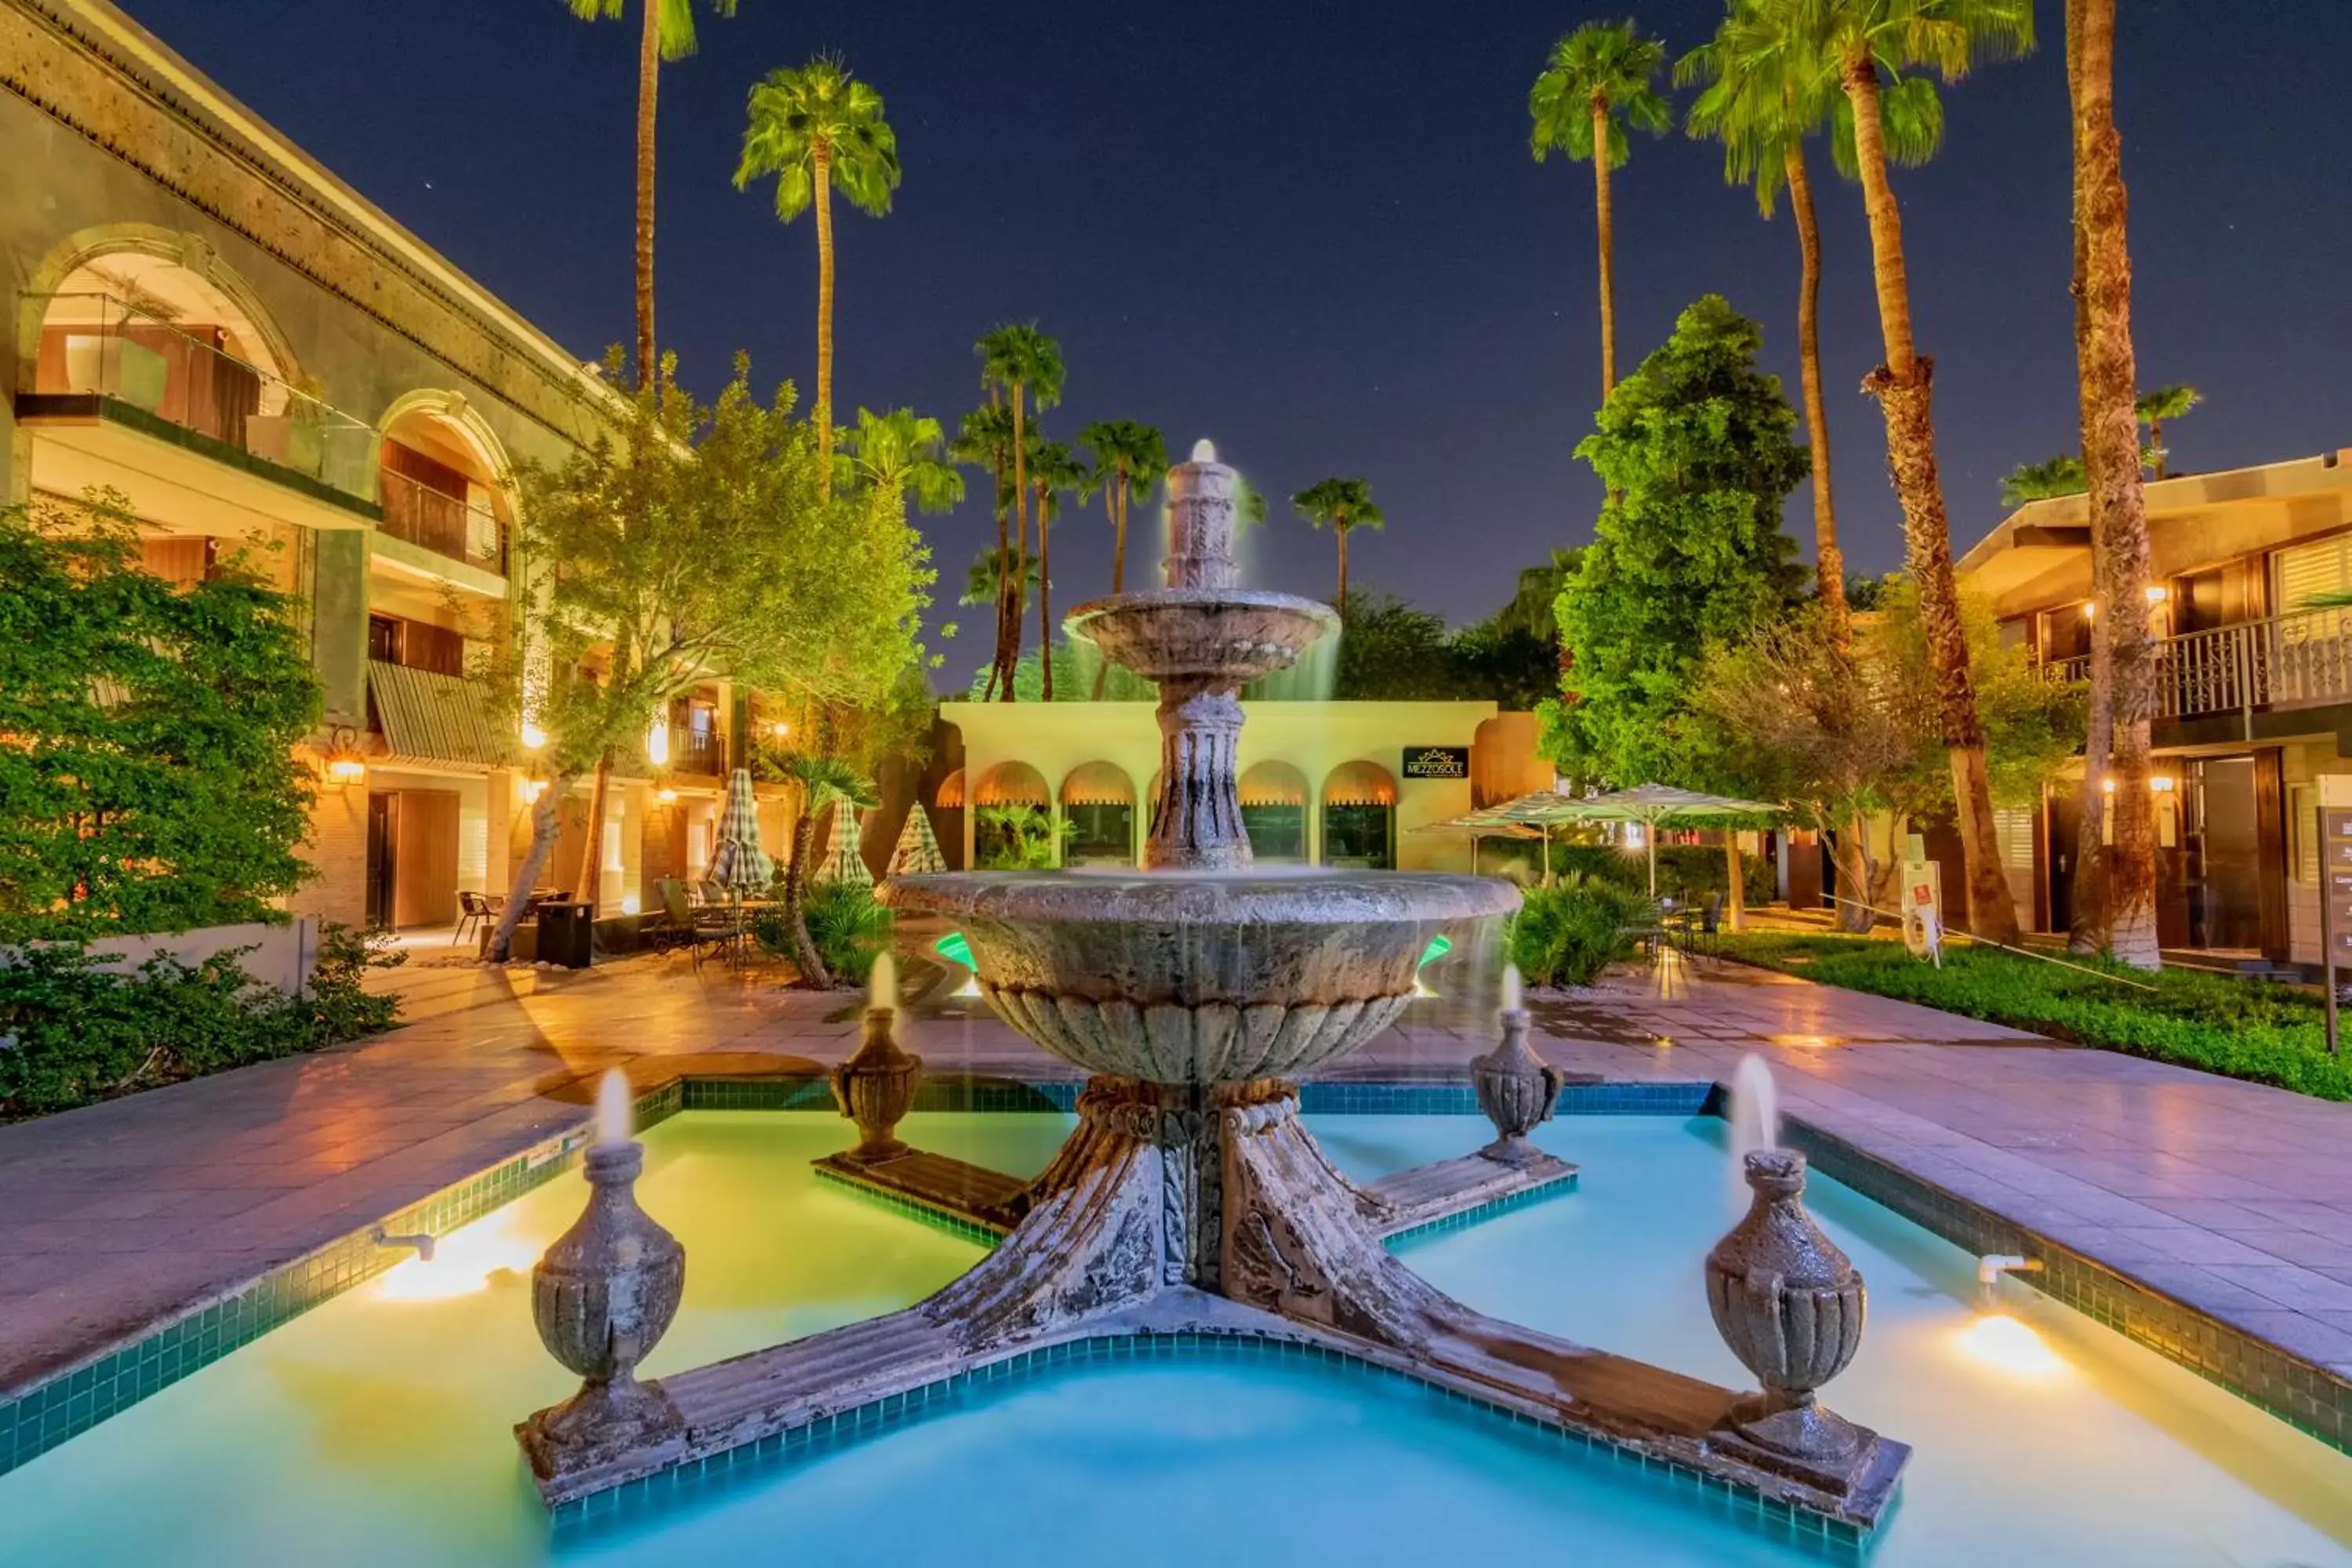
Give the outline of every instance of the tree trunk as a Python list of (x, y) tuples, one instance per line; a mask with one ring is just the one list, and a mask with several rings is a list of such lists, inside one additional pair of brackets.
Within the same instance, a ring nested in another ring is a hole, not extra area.
[(2103, 860), (2109, 949), (2123, 962), (2147, 971), (2160, 966), (2155, 920), (2155, 804), (2148, 782), (2157, 648), (2148, 622), (2149, 542), (2138, 451), (2136, 357), (2130, 331), (2131, 274), (2126, 235), (2127, 202), (2113, 102), (2114, 0), (2068, 0), (2069, 45), (2078, 65), (2074, 137), (2084, 261), (2085, 356), (2082, 363), (2084, 442), (2094, 535), (2104, 546), (2110, 662), (2110, 774), (2115, 780), (2114, 836)]
[(607, 808), (612, 757), (609, 748), (599, 756), (593, 782), (587, 822), (586, 838), (572, 893), (574, 900), (591, 903), (597, 901), (601, 893), (602, 846), (604, 822)]
[(795, 963), (803, 984), (814, 989), (832, 989), (833, 980), (816, 949), (806, 925), (804, 894), (806, 864), (813, 839), (816, 806), (809, 792), (803, 791), (801, 813), (795, 818), (787, 868), (784, 915), (795, 950)]
[(1850, 647), (1851, 623), (1843, 580), (1843, 554), (1838, 542), (1832, 483), (1830, 446), (1822, 384), (1818, 331), (1818, 301), (1820, 284), (1820, 236), (1801, 142), (1791, 142), (1785, 155), (1785, 173), (1789, 186), (1792, 221), (1800, 241), (1801, 266), (1798, 323), (1802, 400), (1811, 463), (1811, 487), (1816, 539), (1818, 591), (1837, 647)]
[(1593, 123), (1596, 216), (1602, 391), (1604, 405), (1615, 384), (1613, 289), (1613, 228), (1611, 189), (1609, 105), (1597, 96), (1591, 106)]
[(1348, 547), (1349, 527), (1343, 520), (1336, 520), (1334, 527), (1338, 546), (1338, 589), (1335, 607), (1344, 616), (1347, 608), (1348, 594)]
[(1050, 525), (1047, 487), (1041, 482), (1035, 500), (1040, 552), (1040, 651), (1043, 701), (1051, 702), (1054, 699), (1052, 624), (1050, 604)]
[(571, 782), (569, 776), (551, 777), (533, 805), (531, 843), (516, 869), (504, 907), (486, 950), (489, 963), (506, 963), (510, 953), (512, 936), (560, 836), (561, 809)]
[(1114, 552), (1112, 591), (1115, 595), (1123, 593), (1124, 561), (1126, 549), (1130, 479), (1126, 469), (1122, 467), (1118, 472), (1116, 483), (1117, 504), (1114, 519)]
[(993, 506), (998, 539), (996, 556), (996, 627), (989, 676), (983, 701), (996, 697), (1004, 663), (1008, 604), (1010, 544), (1001, 454), (992, 464)]
[[(814, 205), (819, 256), (818, 313), (816, 341), (816, 384), (814, 413), (818, 427), (824, 492), (829, 499), (833, 486), (834, 421), (833, 416), (833, 325), (835, 304), (835, 255), (830, 207), (830, 146), (820, 141), (814, 151)], [(651, 10), (654, 0), (642, 0)]]
[(1727, 877), (1727, 889), (1721, 914), (1723, 928), (1734, 931), (1744, 930), (1744, 866), (1738, 845), (1738, 831), (1727, 826), (1723, 831)]
[(1003, 681), (1003, 700), (1017, 701), (1017, 668), (1024, 634), (1025, 598), (1024, 587), (1028, 534), (1028, 494), (1025, 447), (1024, 388), (1017, 382), (1012, 388), (1013, 437), (1016, 516), (1013, 555), (1008, 585), (1010, 629)]
[[(2078, 820), (2068, 944), (2071, 952), (2086, 955), (2105, 952), (2109, 942), (2106, 914), (2105, 870), (2113, 706), (2109, 600), (2105, 542), (2095, 527), (2091, 531), (2092, 588), (2089, 603), (2093, 610), (2084, 775), (2075, 804)], [(2071, 298), (2074, 309), (2074, 337), (2078, 358), (2078, 423), (2089, 426), (2088, 386), (2079, 371), (2089, 360), (2086, 231), (2083, 223), (2083, 170), (2078, 158), (2074, 162)], [(2064, 58), (2072, 108), (2079, 94), (2079, 27), (2071, 22), (2071, 1)], [(2086, 484), (2092, 458), (2085, 452)]]
[(2160, 481), (2168, 477), (2160, 420), (2151, 417), (2147, 422), (2149, 436), (2149, 445), (2154, 454), (2154, 479)]
[(1886, 175), (1875, 65), (1865, 54), (1847, 63), (1843, 81), (1853, 110), (1855, 145), (1874, 253), (1874, 274), (1887, 360), (1864, 380), (1864, 390), (1879, 400), (1886, 421), (1889, 467), (1905, 516), (1907, 567), (1919, 586), (1923, 621), (1937, 686), (1939, 727), (1948, 752), (1966, 873), (1969, 930), (1979, 937), (2012, 944), (2020, 934), (2013, 900), (1999, 858), (1982, 728), (1974, 690), (1936, 457), (1931, 404), (1932, 363), (1915, 353), (1898, 212)]
[(638, 100), (635, 135), (636, 172), (635, 247), (635, 277), (637, 380), (640, 389), (653, 385), (656, 372), (654, 310), (655, 142), (658, 70), (658, 31), (659, 0), (640, 0), (642, 22), (638, 66)]
[(1875, 921), (1871, 901), (1877, 872), (1870, 854), (1867, 818), (1857, 811), (1844, 832), (1836, 835), (1833, 848), (1841, 880), (1847, 891), (1837, 906), (1836, 918), (1840, 926), (1850, 933), (1867, 934)]

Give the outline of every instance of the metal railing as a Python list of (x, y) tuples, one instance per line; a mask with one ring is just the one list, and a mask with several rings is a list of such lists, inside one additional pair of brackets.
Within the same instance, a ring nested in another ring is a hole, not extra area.
[[(2159, 722), (2241, 714), (2250, 736), (2253, 713), (2275, 709), (2352, 700), (2352, 609), (2301, 610), (2264, 619), (2182, 634), (2163, 639), (2158, 646), (2155, 717)], [(2056, 679), (2087, 679), (2090, 659), (2086, 656), (2044, 662), (2042, 668)]]
[(388, 468), (380, 472), (383, 532), (446, 557), (503, 576), (506, 571), (506, 537), (503, 526), (492, 512)]
[(42, 338), (35, 396), (99, 396), (313, 480), (360, 501), (375, 500), (379, 437), (371, 425), (186, 331), (150, 308), (105, 293), (59, 293), (40, 298)]
[(724, 737), (714, 731), (701, 731), (673, 725), (670, 741), (673, 766), (679, 772), (702, 775), (718, 776), (726, 773)]

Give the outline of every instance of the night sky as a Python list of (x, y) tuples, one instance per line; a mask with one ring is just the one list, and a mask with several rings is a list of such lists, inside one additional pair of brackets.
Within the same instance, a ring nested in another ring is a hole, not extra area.
[[(1391, 521), (1352, 541), (1352, 577), (1467, 622), (1507, 599), (1518, 568), (1589, 537), (1600, 487), (1570, 453), (1599, 399), (1591, 170), (1528, 155), (1526, 95), (1552, 40), (1581, 21), (1625, 9), (1570, 3), (1129, 5), (744, 0), (734, 20), (701, 16), (702, 52), (662, 71), (657, 328), (691, 384), (711, 391), (740, 347), (761, 382), (813, 373), (814, 224), (777, 225), (768, 194), (731, 188), (747, 88), (766, 70), (833, 50), (885, 94), (906, 173), (889, 217), (838, 210), (837, 404), (909, 405), (949, 424), (981, 396), (972, 340), (999, 321), (1034, 319), (1064, 343), (1069, 386), (1049, 434), (1113, 416), (1159, 424), (1178, 453), (1204, 433), (1276, 502), (1249, 571), (1260, 584), (1328, 595), (1333, 546), (1291, 516), (1283, 497), (1328, 474), (1366, 477)], [(279, 0), (122, 0), (142, 23), (584, 360), (629, 337), (635, 22), (578, 22), (558, 0), (410, 0), (390, 6)], [(2352, 444), (2344, 376), (2352, 328), (2351, 101), (2310, 68), (2352, 57), (2352, 7), (2329, 0), (2138, 0), (2124, 6), (2118, 66), (2142, 384), (2193, 381), (2210, 401), (2171, 432), (2176, 468), (2231, 468)], [(1937, 358), (1939, 445), (1955, 534), (1962, 549), (1997, 521), (2000, 474), (2077, 445), (2068, 275), (2068, 157), (2059, 6), (2042, 4), (2038, 55), (1983, 68), (1948, 92), (1945, 150), (1928, 168), (1898, 172), (1919, 344)], [(1691, 299), (1713, 289), (1766, 324), (1768, 363), (1796, 397), (1794, 234), (1721, 181), (1719, 152), (1675, 134), (1639, 142), (1616, 183), (1621, 367), (1639, 363)], [(1892, 569), (1901, 547), (1876, 409), (1855, 388), (1879, 353), (1861, 199), (1815, 159), (1825, 254), (1822, 344), (1843, 541), (1853, 570)], [(1072, 603), (1108, 586), (1108, 530), (1097, 505), (1056, 528), (1056, 600)], [(990, 528), (978, 485), (959, 514), (926, 520), (949, 599)], [(1721, 11), (1714, 0), (1650, 0), (1638, 14), (1675, 55), (1703, 40)], [(952, 679), (985, 657), (982, 628), (942, 646)], [(1790, 508), (1792, 532), (1811, 532), (1803, 491)]]

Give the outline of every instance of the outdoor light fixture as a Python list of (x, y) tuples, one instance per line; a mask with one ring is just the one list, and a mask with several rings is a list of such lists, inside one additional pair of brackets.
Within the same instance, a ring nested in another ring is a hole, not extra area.
[(2168, 587), (2162, 584), (2147, 584), (2144, 591), (2147, 601), (2151, 605), (2161, 603), (2168, 598)]
[(331, 733), (326, 758), (326, 773), (329, 779), (339, 785), (348, 785), (362, 782), (366, 775), (366, 762), (356, 743), (356, 732), (350, 726), (338, 726)]
[(656, 803), (663, 805), (671, 805), (676, 803), (678, 797), (678, 792), (673, 787), (664, 784), (656, 791)]
[(546, 739), (545, 731), (536, 723), (527, 719), (522, 721), (520, 728), (520, 738), (522, 745), (529, 750), (537, 750), (544, 745)]
[(2177, 790), (2177, 781), (2169, 775), (2159, 773), (2152, 773), (2149, 781), (2151, 790), (2161, 793), (2168, 793)]
[(789, 736), (791, 730), (790, 724), (786, 721), (779, 721), (772, 725), (772, 732), (779, 740)]
[(646, 743), (647, 759), (656, 767), (667, 765), (670, 755), (670, 730), (667, 719), (656, 719), (649, 728)]
[(2085, 600), (2080, 605), (2080, 612), (2083, 618), (2088, 620), (2095, 618), (2096, 607), (2095, 601)]

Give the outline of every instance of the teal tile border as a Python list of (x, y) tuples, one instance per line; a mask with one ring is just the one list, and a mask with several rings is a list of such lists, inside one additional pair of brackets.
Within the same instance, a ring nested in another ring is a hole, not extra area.
[(1532, 1206), (1577, 1192), (1580, 1184), (1580, 1175), (1571, 1173), (1537, 1187), (1509, 1194), (1388, 1234), (1383, 1244), (1391, 1253), (1420, 1240), (1471, 1226), (1507, 1212)]
[(1804, 1153), (1815, 1169), (1976, 1256), (2007, 1254), (2039, 1259), (2042, 1268), (2012, 1276), (2058, 1301), (2216, 1384), (2334, 1448), (2352, 1453), (2352, 1384), (2209, 1314), (2172, 1299), (2047, 1236), (2019, 1224), (1797, 1117), (1783, 1113), (1783, 1139)]
[(1412, 1384), (1456, 1415), (1545, 1447), (1562, 1449), (1669, 1491), (1702, 1511), (1834, 1563), (1861, 1563), (1873, 1533), (1853, 1521), (1832, 1519), (1732, 1484), (1667, 1458), (1552, 1425), (1517, 1409), (1316, 1344), (1223, 1334), (1145, 1332), (1088, 1338), (1032, 1350), (739, 1447), (564, 1505), (552, 1511), (551, 1544), (565, 1550), (769, 1478), (776, 1469), (874, 1438), (917, 1420), (983, 1406), (1014, 1384), (1054, 1370), (1084, 1364), (1182, 1359), (1193, 1363), (1286, 1361), (1320, 1364), (1349, 1376)]

